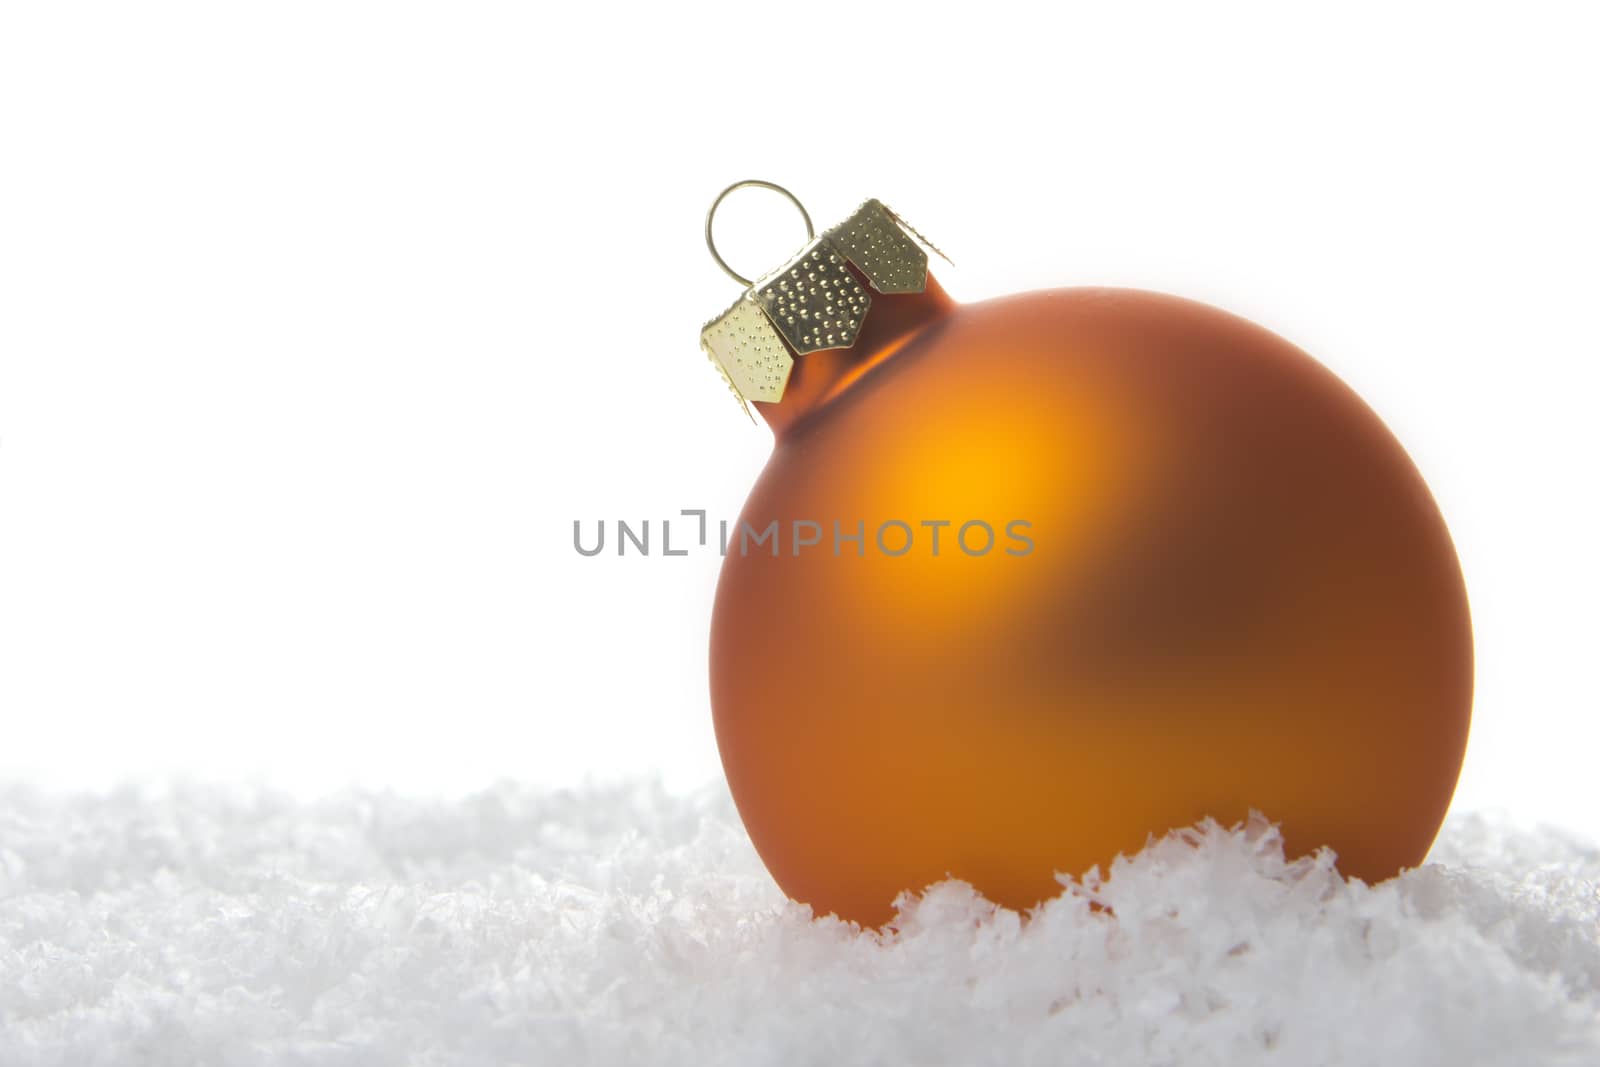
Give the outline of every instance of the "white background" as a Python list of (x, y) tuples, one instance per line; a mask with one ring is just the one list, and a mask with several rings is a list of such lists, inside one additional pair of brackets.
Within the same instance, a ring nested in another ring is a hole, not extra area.
[[(1361, 391), (1411, 450), (1450, 522), (1468, 579), (1478, 635), (1478, 701), (1460, 806), (1499, 807), (1600, 835), (1596, 461), (1600, 346), (1596, 27), (1583, 7), (1247, 6), (1052, 5), (1048, 8), (747, 4), (714, 9), (319, 3), (256, 5), (7, 5), (0, 23), (0, 777), (91, 788), (138, 776), (255, 777), (306, 792), (356, 781), (412, 790), (469, 790), (501, 777), (556, 783), (656, 770), (681, 788), (719, 773), (707, 706), (705, 644), (716, 558), (580, 558), (571, 547), (572, 519), (656, 518), (697, 506), (731, 517), (765, 458), (770, 436), (745, 422), (695, 344), (699, 326), (737, 294), (701, 246), (701, 215), (714, 192), (738, 177), (787, 183), (826, 226), (869, 195), (885, 199), (956, 258), (936, 273), (959, 300), (1072, 283), (1134, 285), (1188, 294), (1254, 318), (1310, 350)], [(733, 198), (718, 228), (729, 256), (749, 273), (769, 268), (799, 242), (791, 209), (756, 192)]]

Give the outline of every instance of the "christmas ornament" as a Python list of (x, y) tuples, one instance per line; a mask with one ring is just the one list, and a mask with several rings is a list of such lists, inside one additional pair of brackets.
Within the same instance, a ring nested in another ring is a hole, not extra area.
[(932, 278), (919, 234), (871, 199), (843, 223), (808, 241), (793, 258), (752, 284), (733, 305), (704, 328), (701, 344), (736, 395), (773, 428), (775, 447), (728, 543), (711, 624), (711, 688), (716, 734), (731, 790), (756, 847), (782, 889), (817, 911), (876, 926), (891, 918), (896, 895), (953, 876), (1020, 910), (1060, 892), (1056, 872), (1079, 874), (1205, 816), (1233, 823), (1255, 808), (1279, 823), (1291, 852), (1332, 847), (1344, 874), (1379, 881), (1422, 861), (1447, 808), (1463, 757), (1471, 705), (1472, 641), (1463, 579), (1445, 524), (1412, 462), (1376, 415), (1325, 367), (1271, 332), (1212, 307), (1157, 293), (1103, 288), (1058, 289), (961, 306)]

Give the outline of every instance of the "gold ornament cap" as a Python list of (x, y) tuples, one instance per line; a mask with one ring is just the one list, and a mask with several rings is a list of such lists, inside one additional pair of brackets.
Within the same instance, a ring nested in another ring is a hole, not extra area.
[[(720, 192), (706, 215), (706, 242), (718, 266), (747, 289), (732, 306), (702, 327), (701, 346), (748, 415), (750, 401), (776, 402), (783, 396), (796, 356), (853, 345), (872, 303), (872, 295), (848, 267), (853, 266), (879, 295), (921, 293), (927, 285), (928, 259), (921, 236), (879, 200), (867, 199), (848, 219), (816, 236), (808, 213), (791, 192), (771, 182), (744, 179)], [(787, 197), (800, 211), (807, 228), (807, 243), (783, 265), (754, 281), (735, 272), (718, 253), (711, 233), (716, 210), (731, 191), (751, 186), (770, 189)]]

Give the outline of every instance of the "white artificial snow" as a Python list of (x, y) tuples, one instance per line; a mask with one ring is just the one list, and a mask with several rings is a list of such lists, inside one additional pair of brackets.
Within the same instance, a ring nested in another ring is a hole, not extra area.
[(19, 789), (0, 791), (0, 1066), (43, 1064), (1032, 1064), (1441, 1064), (1600, 1064), (1600, 851), (1550, 831), (1523, 831), (1477, 817), (1453, 819), (1426, 866), (1378, 888), (1341, 882), (1326, 857), (1286, 864), (1271, 826), (1205, 827), (1167, 838), (1068, 889), (1030, 918), (995, 908), (957, 882), (905, 902), (895, 935), (866, 934), (787, 902), (768, 879), (722, 790), (680, 798), (640, 784), (552, 793), (505, 787), (456, 803), (360, 792), (303, 805), (270, 793), (193, 787), (62, 799)]

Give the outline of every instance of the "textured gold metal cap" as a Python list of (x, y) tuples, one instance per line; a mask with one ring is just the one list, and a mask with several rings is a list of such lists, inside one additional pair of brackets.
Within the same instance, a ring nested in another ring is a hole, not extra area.
[(748, 288), (733, 305), (702, 328), (701, 346), (748, 414), (750, 401), (774, 402), (782, 397), (793, 366), (794, 356), (853, 345), (873, 299), (846, 265), (854, 266), (879, 294), (917, 293), (926, 288), (928, 259), (916, 233), (876, 198), (865, 201), (847, 220), (808, 241), (791, 259), (753, 283), (734, 272), (722, 259), (711, 239), (711, 223), (717, 206), (728, 192), (745, 185), (759, 185), (785, 194), (799, 207), (810, 232), (810, 218), (791, 194), (769, 182), (738, 182), (719, 195), (706, 219), (707, 244), (722, 268)]

